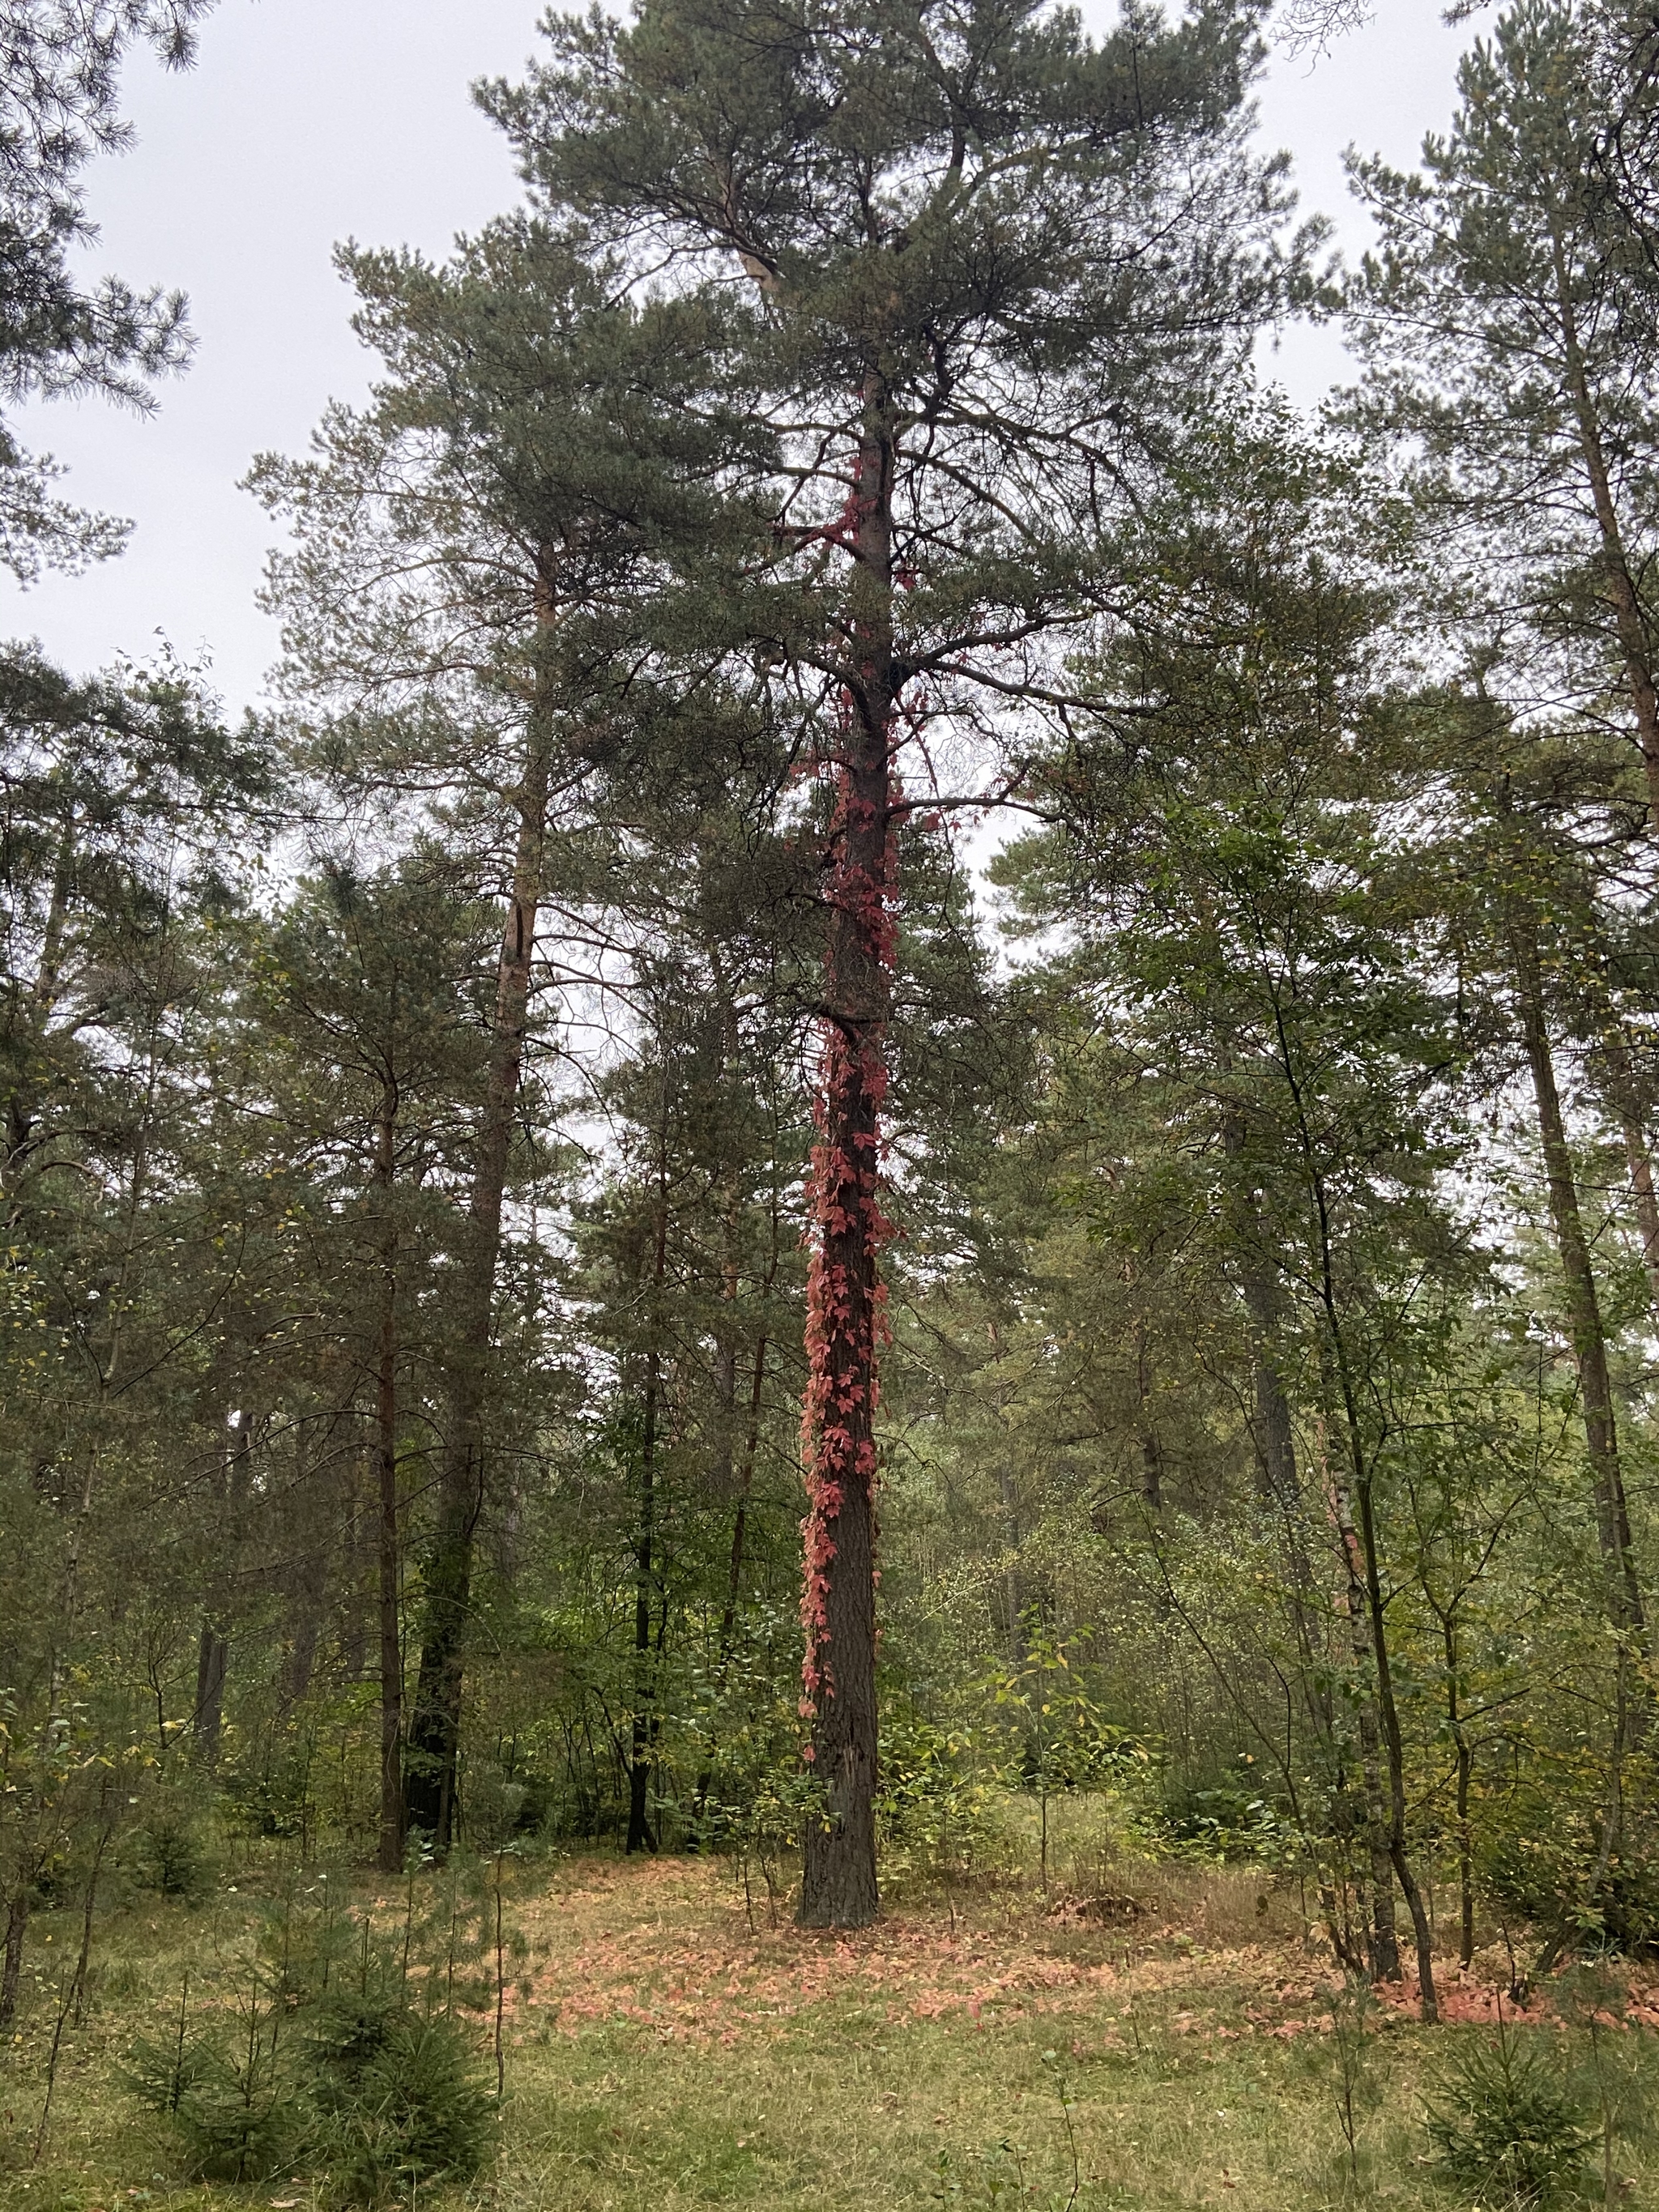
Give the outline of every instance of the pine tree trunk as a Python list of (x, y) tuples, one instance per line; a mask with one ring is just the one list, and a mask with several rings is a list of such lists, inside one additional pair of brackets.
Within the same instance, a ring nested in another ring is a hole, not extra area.
[(878, 1202), (880, 1116), (888, 1082), (885, 1053), (892, 952), (892, 728), (896, 701), (892, 626), (891, 517), (894, 455), (888, 393), (873, 375), (865, 387), (865, 420), (846, 523), (855, 563), (852, 587), (854, 665), (848, 674), (828, 895), (829, 938), (823, 997), (824, 1054), (811, 1185), (811, 1238), (803, 1455), (808, 1490), (803, 1601), (805, 1651), (802, 1706), (812, 1729), (808, 1755), (823, 1793), (822, 1811), (806, 1823), (799, 1920), (811, 1927), (868, 1925), (878, 1911), (874, 1826), (877, 1759), (874, 1427), (884, 1297), (878, 1255), (885, 1228)]
[(1659, 1194), (1656, 1190), (1651, 1159), (1641, 1115), (1632, 1113), (1621, 1117), (1621, 1131), (1642, 1248), (1644, 1266), (1649, 1285), (1650, 1308), (1656, 1320), (1659, 1320)]
[(35, 1093), (26, 1086), (31, 1070), (38, 1081), (40, 1052), (60, 989), (64, 948), (76, 855), (76, 818), (73, 803), (69, 801), (60, 831), (37, 975), (27, 997), (21, 1018), (27, 1034), (6, 1056), (17, 1078), (7, 1096), (3, 1159), (0, 1158), (0, 1191), (11, 1182), (13, 1164), (29, 1144), (34, 1116)]
[(1302, 1540), (1302, 1505), (1290, 1406), (1272, 1350), (1271, 1310), (1255, 1268), (1246, 1269), (1245, 1297), (1252, 1324), (1252, 1388), (1255, 1414), (1255, 1441), (1264, 1494), (1285, 1517), (1289, 1528), (1293, 1564), (1305, 1580), (1307, 1571), (1306, 1549)]
[(404, 1865), (405, 1815), (403, 1766), (403, 1662), (400, 1626), (400, 1538), (398, 1484), (397, 1302), (398, 1241), (391, 1206), (394, 1164), (395, 1091), (387, 1085), (376, 1133), (375, 1178), (385, 1214), (381, 1240), (381, 1290), (375, 1378), (374, 1464), (377, 1510), (377, 1561), (380, 1744), (380, 1777), (378, 1863), (382, 1872), (397, 1873)]
[(657, 1841), (648, 1821), (652, 1737), (652, 1584), (655, 1524), (655, 1443), (657, 1381), (654, 1373), (647, 1382), (640, 1468), (640, 1490), (635, 1534), (635, 1592), (629, 1815), (625, 1844), (627, 1854), (657, 1850)]
[(328, 1557), (319, 1545), (300, 1554), (289, 1593), (292, 1628), (279, 1674), (277, 1702), (279, 1713), (285, 1722), (307, 1695), (314, 1671), (322, 1631), (328, 1578)]
[(1003, 1576), (1006, 1654), (1010, 1669), (1017, 1669), (1023, 1661), (1022, 1603), (1018, 1567), (1021, 1539), (1018, 1494), (1013, 1471), (1008, 1462), (1006, 1437), (997, 1468), (1000, 1498), (1002, 1514), (1005, 1559)]
[(217, 1764), (222, 1740), (224, 1692), (228, 1668), (228, 1640), (216, 1623), (210, 1619), (202, 1625), (198, 1643), (198, 1665), (192, 1729), (196, 1755), (203, 1766), (210, 1771)]
[(452, 1312), (452, 1347), (446, 1379), (445, 1425), (434, 1529), (426, 1574), (422, 1647), (405, 1762), (407, 1824), (427, 1836), (440, 1854), (448, 1850), (454, 1832), (466, 1627), (471, 1611), (474, 1539), (485, 1495), (483, 1423), (510, 1138), (521, 1074), (543, 870), (550, 779), (550, 729), (544, 710), (532, 718), (524, 776), (516, 797), (518, 820), (514, 877), (501, 953), (486, 1085)]
[[(720, 1317), (716, 1328), (714, 1376), (717, 1429), (713, 1455), (716, 1491), (722, 1497), (731, 1494), (737, 1449), (738, 1338), (738, 1304), (741, 1285), (741, 1237), (743, 1188), (741, 1169), (735, 1165), (730, 1176), (723, 1209)], [(729, 1082), (738, 1075), (740, 1039), (737, 1005), (725, 977), (717, 945), (711, 946), (711, 969), (722, 1023), (722, 1077)]]
[(728, 1564), (727, 1587), (719, 1632), (717, 1650), (720, 1679), (724, 1678), (733, 1645), (736, 1620), (746, 1559), (749, 1514), (758, 1446), (760, 1420), (763, 1395), (768, 1338), (763, 1332), (756, 1341), (744, 1438), (737, 1481), (737, 1497)]
[[(1012, 1385), (1004, 1384), (998, 1390), (996, 1401), (998, 1428), (997, 1474), (1004, 1547), (1003, 1594), (1006, 1632), (1005, 1644), (1010, 1670), (1017, 1669), (1023, 1661), (1022, 1595), (1019, 1571), (1019, 1551), (1022, 1540), (1018, 1484), (1008, 1431), (1007, 1407)], [(994, 1362), (1004, 1357), (999, 1322), (992, 1318), (987, 1324)]]
[[(196, 1758), (210, 1772), (217, 1764), (221, 1746), (229, 1645), (224, 1621), (225, 1593), (222, 1587), (203, 1622), (199, 1636), (198, 1676), (191, 1731)], [(231, 1517), (228, 1538), (222, 1545), (219, 1563), (222, 1573), (228, 1570), (240, 1547), (241, 1510), (246, 1497), (247, 1458), (252, 1430), (252, 1417), (246, 1408), (236, 1409), (229, 1438), (222, 1455), (215, 1484), (216, 1498), (222, 1512), (228, 1507)]]
[[(1232, 1208), (1237, 1237), (1239, 1281), (1249, 1329), (1255, 1419), (1253, 1433), (1261, 1495), (1285, 1516), (1298, 1583), (1307, 1583), (1310, 1571), (1302, 1534), (1302, 1505), (1290, 1406), (1283, 1384), (1277, 1352), (1282, 1305), (1268, 1258), (1257, 1189), (1242, 1185), (1235, 1188)], [(1224, 1148), (1238, 1176), (1247, 1139), (1243, 1115), (1230, 1110), (1222, 1127)]]
[(629, 1854), (658, 1848), (648, 1818), (648, 1797), (655, 1720), (656, 1671), (653, 1661), (652, 1612), (655, 1571), (654, 1550), (657, 1510), (657, 1449), (661, 1379), (660, 1337), (667, 1234), (666, 1099), (660, 1133), (654, 1210), (653, 1263), (648, 1309), (649, 1340), (647, 1355), (635, 1541), (635, 1644), (629, 1817), (625, 1849)]
[[(1610, 1771), (1597, 1856), (1589, 1885), (1591, 1901), (1601, 1887), (1619, 1848), (1624, 1820), (1626, 1760), (1651, 1710), (1652, 1701), (1633, 1671), (1644, 1632), (1644, 1604), (1633, 1557), (1599, 1295), (1579, 1206), (1544, 1009), (1541, 970), (1535, 929), (1528, 917), (1511, 920), (1510, 939), (1523, 1036), (1532, 1079), (1552, 1219), (1562, 1267), (1569, 1326), (1579, 1381), (1608, 1618), (1615, 1634), (1616, 1656)], [(1565, 1939), (1565, 1925), (1547, 1943), (1543, 1958), (1553, 1963)]]
[(1637, 724), (1652, 816), (1659, 826), (1659, 696), (1648, 629), (1626, 552), (1601, 424), (1589, 380), (1559, 225), (1552, 222), (1552, 255), (1567, 383), (1601, 546), (1605, 594), (1611, 608)]
[(1608, 1006), (1604, 1053), (1606, 1097), (1620, 1124), (1653, 1315), (1659, 1320), (1659, 1194), (1656, 1187), (1641, 1099), (1629, 1054), (1616, 1013)]
[(1640, 1636), (1645, 1610), (1634, 1564), (1599, 1296), (1581, 1214), (1544, 1012), (1537, 939), (1529, 923), (1517, 919), (1511, 927), (1511, 950), (1523, 1036), (1534, 1091), (1551, 1213), (1562, 1267), (1570, 1333), (1579, 1379), (1588, 1451), (1591, 1465), (1598, 1537), (1607, 1580), (1609, 1615), (1624, 1644)]
[(1133, 1331), (1137, 1361), (1138, 1442), (1141, 1467), (1141, 1490), (1143, 1503), (1153, 1516), (1162, 1514), (1164, 1461), (1161, 1443), (1150, 1410), (1152, 1393), (1150, 1375), (1150, 1353), (1144, 1316), (1138, 1316)]

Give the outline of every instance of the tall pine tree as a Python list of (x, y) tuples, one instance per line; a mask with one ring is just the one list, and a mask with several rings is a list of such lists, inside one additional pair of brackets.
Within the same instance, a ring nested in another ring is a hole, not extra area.
[(551, 211), (574, 210), (641, 275), (662, 268), (723, 298), (746, 276), (739, 336), (784, 457), (769, 480), (775, 551), (749, 610), (753, 635), (801, 703), (828, 797), (821, 825), (824, 922), (820, 1127), (812, 1162), (803, 1705), (824, 1814), (808, 1831), (802, 1917), (810, 1924), (863, 1924), (875, 1914), (875, 1437), (886, 1226), (878, 1191), (896, 919), (896, 825), (953, 773), (971, 736), (1016, 748), (1021, 714), (1054, 689), (1054, 641), (1074, 628), (1098, 580), (1087, 551), (1218, 384), (1275, 295), (1279, 172), (1246, 153), (1244, 96), (1257, 49), (1250, 10), (1206, 5), (1174, 28), (1139, 6), (1098, 46), (1070, 15), (1012, 0), (963, 11), (928, 0), (644, 0), (630, 21), (555, 19), (551, 56), (523, 86), (487, 94)]

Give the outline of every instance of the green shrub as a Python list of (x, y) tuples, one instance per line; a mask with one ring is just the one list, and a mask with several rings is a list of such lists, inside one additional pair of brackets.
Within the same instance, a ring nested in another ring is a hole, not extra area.
[(1225, 1782), (1218, 1787), (1174, 1787), (1166, 1792), (1161, 1808), (1145, 1825), (1146, 1833), (1162, 1855), (1202, 1863), (1254, 1863), (1273, 1865), (1282, 1863), (1293, 1840), (1280, 1812), (1258, 1789)]
[(423, 2017), (409, 2005), (370, 1996), (336, 2002), (323, 2008), (304, 2039), (301, 2072), (310, 2165), (325, 2178), (325, 2192), (336, 2203), (378, 2204), (429, 2178), (471, 2179), (485, 2165), (492, 2150), (496, 2116), (495, 2100), (483, 2082), (476, 2055), (462, 2032), (445, 2017)]
[(272, 1839), (302, 1836), (317, 1815), (312, 1792), (313, 1759), (307, 1748), (295, 1744), (255, 1764), (241, 1762), (228, 1769), (222, 1779), (222, 1798), (227, 1817), (246, 1832)]
[(256, 2023), (250, 2033), (173, 2039), (165, 2044), (141, 2041), (129, 2058), (128, 2082), (140, 2100), (167, 2120), (179, 2145), (192, 2179), (244, 2183), (265, 2179), (285, 2163), (295, 2139), (290, 2087), (277, 2066), (277, 2051)]
[(1578, 1802), (1535, 1788), (1506, 1802), (1501, 1820), (1494, 1818), (1480, 1851), (1479, 1878), (1483, 1892), (1509, 1918), (1529, 1920), (1540, 1929), (1565, 1937), (1576, 1954), (1616, 1953), (1641, 1959), (1659, 1954), (1659, 1824), (1639, 1808), (1633, 1808), (1622, 1826), (1620, 1851), (1610, 1864), (1602, 1860), (1600, 1802)]
[(138, 2099), (166, 2120), (191, 2179), (248, 2183), (278, 2172), (309, 2172), (327, 2203), (376, 2205), (409, 2194), (428, 2179), (470, 2179), (485, 2165), (492, 2150), (497, 2108), (472, 2044), (451, 2018), (428, 2016), (413, 2006), (387, 1952), (364, 1944), (355, 1984), (307, 1999), (289, 1984), (262, 2010), (258, 1986), (240, 2016), (217, 2014), (205, 2031), (190, 2033), (182, 1997), (177, 2031), (164, 2041), (139, 2043), (131, 2055), (126, 2078)]
[(1501, 2028), (1497, 2041), (1469, 2048), (1449, 2069), (1425, 2119), (1443, 2178), (1476, 2204), (1543, 2206), (1559, 2198), (1584, 2179), (1587, 2156), (1596, 2139), (1583, 2106), (1561, 2084), (1559, 2068), (1549, 2065), (1538, 2048), (1517, 2051), (1513, 2037)]
[(163, 1803), (155, 1807), (148, 1820), (134, 1835), (130, 1870), (139, 1886), (169, 1899), (186, 1903), (198, 1901), (210, 1891), (214, 1878), (214, 1861), (198, 1821), (183, 1808)]

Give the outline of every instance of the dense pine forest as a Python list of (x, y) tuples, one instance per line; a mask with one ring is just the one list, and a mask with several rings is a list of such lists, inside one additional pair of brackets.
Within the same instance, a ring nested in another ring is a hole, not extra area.
[[(268, 707), (237, 718), (182, 659), (66, 670), (25, 640), (0, 650), (0, 2018), (15, 2201), (101, 2208), (46, 2184), (76, 2039), (120, 1993), (106, 1932), (167, 1912), (185, 1987), (149, 1999), (137, 2088), (228, 2184), (261, 2180), (252, 2075), (286, 2003), (295, 1896), (329, 1987), (319, 1882), (363, 1896), (359, 2043), (328, 2045), (338, 2121), (390, 1942), (430, 2001), (448, 1942), (443, 2036), (410, 2045), (479, 2140), (528, 1990), (531, 1903), (553, 1868), (714, 1887), (760, 1942), (986, 1905), (1129, 1927), (1146, 1881), (1240, 1899), (1322, 1980), (1339, 2065), (1379, 2004), (1432, 2025), (1486, 1973), (1501, 2024), (1577, 1974), (1640, 1975), (1659, 1938), (1659, 20), (1633, 0), (1525, 0), (1469, 20), (1453, 125), (1408, 172), (1352, 158), (1374, 248), (1345, 262), (1253, 123), (1267, 42), (1340, 40), (1342, 16), (1199, 0), (1180, 18), (1135, 0), (1100, 29), (1036, 0), (637, 0), (630, 17), (550, 15), (524, 75), (476, 94), (514, 150), (522, 199), (449, 255), (342, 248), (373, 392), (252, 465), (283, 646)], [(9, 400), (82, 393), (148, 407), (191, 346), (184, 301), (80, 275), (91, 165), (122, 142), (121, 70), (149, 44), (180, 68), (216, 27), (205, 0), (0, 0), (0, 370)], [(217, 2138), (185, 2028), (215, 1899), (285, 1896), (283, 1966), (217, 2090), (246, 2119)], [(125, 532), (0, 423), (0, 559), (20, 582), (119, 554)], [(1348, 381), (1314, 415), (1274, 386), (1273, 334), (1310, 318), (1345, 337)], [(998, 2203), (1038, 2185), (955, 2166), (943, 2150), (932, 2193)], [(374, 2167), (369, 2195), (480, 2162), (464, 2149)], [(1367, 2188), (1347, 2075), (1346, 2145), (1324, 2203)], [(775, 2176), (756, 2203), (842, 2202)], [(1507, 2204), (1555, 2185), (1504, 2166)]]

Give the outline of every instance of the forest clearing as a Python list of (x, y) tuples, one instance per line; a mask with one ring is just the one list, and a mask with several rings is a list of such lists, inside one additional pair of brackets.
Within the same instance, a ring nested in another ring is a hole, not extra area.
[[(1294, 0), (655, 0), (534, 21), (495, 0), (0, 0), (0, 574), (25, 601), (0, 655), (0, 2203), (66, 2212), (944, 2205), (1536, 2208), (1659, 2198), (1659, 26), (1650, 1)], [(133, 453), (198, 348), (234, 436), (155, 477), (136, 522), (71, 504), (34, 430), (58, 401), (120, 402)], [(189, 624), (234, 568), (263, 658), (226, 681), (144, 620), (71, 666), (27, 622), (94, 590), (118, 555)], [(440, 38), (463, 40), (495, 181), (470, 230), (414, 89)], [(1333, 143), (1319, 73), (1437, 53), (1390, 81), (1389, 151)], [(369, 174), (397, 191), (329, 254), (331, 306), (270, 302), (307, 194), (338, 242)], [(161, 200), (103, 203), (140, 95), (173, 118)], [(1297, 204), (1297, 163), (1339, 161), (1349, 228)], [(210, 314), (143, 273), (160, 249), (205, 272)], [(1283, 344), (1324, 349), (1313, 392), (1277, 379)], [(353, 343), (325, 382), (301, 371), (322, 325)], [(520, 41), (492, 75), (473, 9)]]
[[(1501, 2017), (1521, 2057), (1535, 2045), (1582, 2101), (1587, 2202), (1659, 2203), (1650, 2029), (1659, 2018), (1659, 1986), (1620, 1973), (1516, 2005), (1501, 1941), (1447, 1988), (1447, 2027), (1437, 2039), (1419, 2027), (1407, 1992), (1374, 2004), (1338, 1980), (1291, 1898), (1259, 1871), (1101, 1857), (1098, 1814), (1073, 1810), (1076, 1838), (1057, 1837), (1052, 1897), (1022, 1881), (970, 1884), (957, 1899), (902, 1897), (875, 1930), (830, 1935), (797, 1926), (788, 1898), (749, 1897), (729, 1863), (608, 1856), (509, 1868), (500, 2146), (488, 2181), (418, 2192), (434, 2212), (465, 2206), (514, 2212), (669, 2212), (708, 2204), (896, 2208), (941, 2204), (1300, 2212), (1356, 2202), (1434, 2209), (1465, 2200), (1437, 2185), (1425, 2112), (1463, 2043), (1489, 2039)], [(168, 2014), (188, 1974), (221, 2006), (258, 1943), (241, 1887), (191, 1905), (137, 1899), (107, 1932), (96, 2014), (62, 2059), (48, 2154), (15, 2170), (4, 2201), (40, 2212), (195, 2212), (279, 2203), (300, 2212), (335, 2201), (313, 2175), (269, 2176), (258, 2188), (179, 2181), (178, 2138), (136, 2099), (123, 2069), (133, 2034)], [(33, 2137), (54, 2019), (37, 2015), (8, 2085), (7, 2136)], [(403, 1925), (406, 1898), (336, 1869), (342, 1908)], [(490, 2042), (495, 1996), (489, 1966), (469, 1995), (480, 2046)], [(59, 1916), (50, 1933), (73, 1946), (74, 1917)]]

